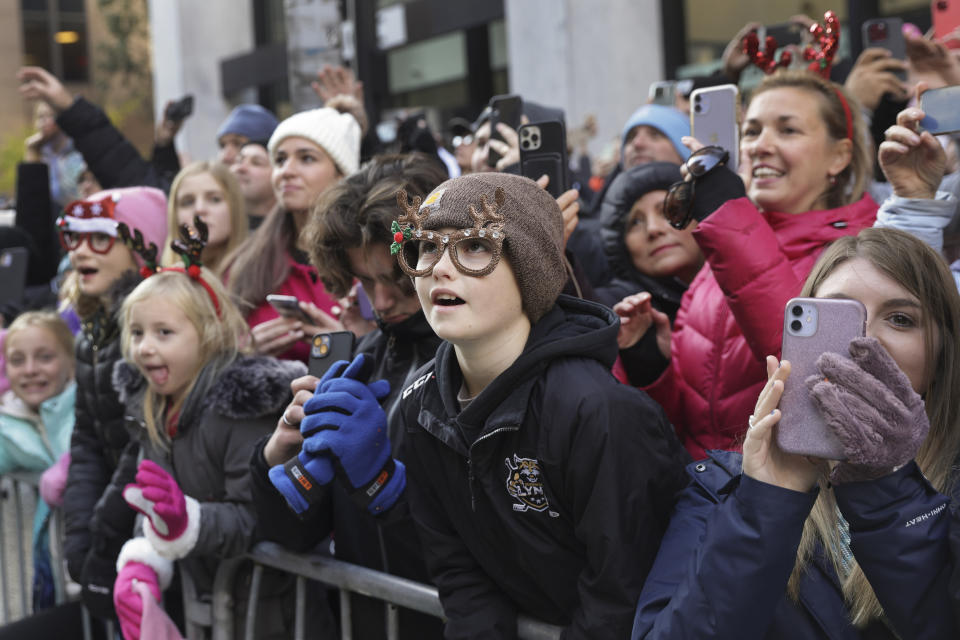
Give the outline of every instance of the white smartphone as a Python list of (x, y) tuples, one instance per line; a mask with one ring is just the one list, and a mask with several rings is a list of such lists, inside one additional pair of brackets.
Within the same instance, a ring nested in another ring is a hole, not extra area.
[(690, 98), (691, 135), (704, 145), (712, 145), (724, 148), (729, 154), (727, 165), (733, 171), (737, 170), (739, 155), (739, 126), (738, 122), (739, 104), (739, 92), (736, 85), (729, 84), (698, 89), (693, 91)]
[(926, 115), (919, 123), (923, 130), (929, 131), (933, 135), (948, 133), (955, 133), (960, 131), (960, 110), (956, 109), (960, 102), (960, 85), (926, 90), (920, 97), (920, 107)]

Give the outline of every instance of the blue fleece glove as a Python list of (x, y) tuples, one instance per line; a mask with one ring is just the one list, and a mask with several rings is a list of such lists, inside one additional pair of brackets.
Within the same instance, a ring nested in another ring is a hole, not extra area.
[(364, 372), (367, 368), (364, 356), (360, 354), (344, 372), (343, 376), (329, 381), (321, 386), (322, 390), (304, 405), (305, 418), (301, 423), (301, 431), (304, 435), (303, 452), (312, 455), (331, 455), (335, 457), (337, 471), (348, 487), (355, 502), (372, 513), (378, 513), (391, 507), (405, 489), (405, 466), (391, 457), (386, 416), (379, 403), (390, 391), (390, 384), (382, 379), (366, 385)]
[[(333, 480), (335, 473), (332, 458), (327, 454), (312, 455), (302, 451), (282, 465), (276, 465), (269, 470), (268, 475), (271, 482), (286, 500), (289, 505), (296, 513), (301, 514), (308, 510), (309, 506), (323, 495), (318, 489), (327, 485)], [(343, 375), (350, 364), (345, 360), (334, 363), (317, 384), (316, 392), (321, 393), (326, 383)]]

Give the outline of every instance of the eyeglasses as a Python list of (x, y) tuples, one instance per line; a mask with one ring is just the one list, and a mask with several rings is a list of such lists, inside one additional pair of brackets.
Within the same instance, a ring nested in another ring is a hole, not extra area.
[(86, 232), (60, 231), (58, 235), (61, 244), (64, 249), (68, 251), (72, 251), (76, 249), (86, 240), (91, 251), (98, 254), (105, 254), (109, 252), (114, 244), (116, 237), (102, 232)]
[(470, 145), (473, 141), (473, 135), (465, 135), (463, 136), (454, 136), (452, 139), (452, 145), (454, 149), (462, 145)]
[(718, 166), (726, 163), (729, 158), (729, 153), (721, 147), (715, 146), (706, 146), (691, 154), (686, 163), (686, 167), (692, 179), (675, 183), (669, 188), (665, 198), (663, 210), (664, 215), (672, 226), (677, 229), (684, 229), (690, 222), (693, 216), (693, 205), (696, 180), (704, 176)]
[(476, 277), (484, 276), (493, 271), (499, 261), (502, 249), (503, 231), (483, 229), (462, 229), (447, 233), (422, 230), (416, 231), (414, 237), (404, 241), (399, 253), (399, 263), (402, 270), (411, 277), (423, 277), (429, 275), (444, 253), (449, 248), (450, 258), (455, 267), (463, 274)]

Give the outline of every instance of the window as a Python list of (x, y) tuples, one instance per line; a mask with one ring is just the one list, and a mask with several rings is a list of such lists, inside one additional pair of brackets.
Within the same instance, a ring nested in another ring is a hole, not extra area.
[(21, 4), (24, 44), (24, 64), (44, 67), (65, 82), (86, 82), (89, 78), (89, 58), (84, 0), (21, 0)]

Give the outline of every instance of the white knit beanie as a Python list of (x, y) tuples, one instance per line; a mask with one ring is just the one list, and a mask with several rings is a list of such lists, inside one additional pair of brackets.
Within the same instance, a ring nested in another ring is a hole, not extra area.
[(268, 147), (271, 159), (275, 157), (276, 147), (285, 139), (291, 137), (301, 137), (309, 140), (320, 146), (331, 158), (343, 175), (350, 175), (359, 168), (359, 153), (361, 137), (360, 127), (354, 117), (346, 113), (341, 113), (331, 108), (323, 107), (297, 113), (281, 122), (276, 128), (269, 140)]

